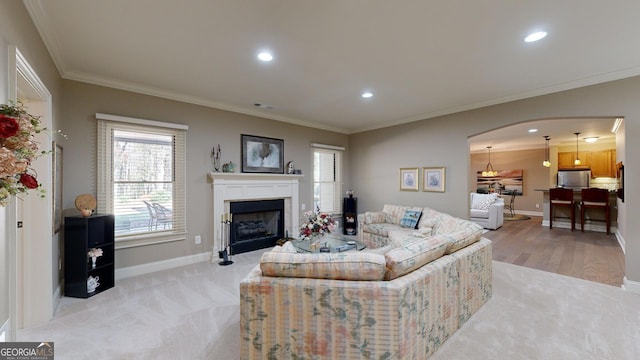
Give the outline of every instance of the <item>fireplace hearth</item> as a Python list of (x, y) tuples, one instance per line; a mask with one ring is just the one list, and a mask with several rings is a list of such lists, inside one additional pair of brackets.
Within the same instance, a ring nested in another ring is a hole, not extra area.
[(271, 200), (241, 201), (230, 203), (230, 212), (232, 215), (232, 221), (230, 229), (230, 245), (232, 254), (236, 254), (275, 246), (277, 240), (284, 237), (284, 199), (275, 199)]

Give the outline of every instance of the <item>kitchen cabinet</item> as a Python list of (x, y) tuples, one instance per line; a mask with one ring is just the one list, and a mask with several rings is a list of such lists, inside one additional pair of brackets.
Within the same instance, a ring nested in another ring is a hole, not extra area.
[(579, 151), (579, 157), (582, 162), (579, 166), (574, 165), (575, 156), (576, 152), (558, 152), (558, 169), (582, 169), (591, 168), (591, 177), (616, 177), (616, 149), (609, 149), (611, 150), (593, 151)]
[(591, 167), (591, 152), (587, 151), (579, 151), (578, 156), (581, 161), (581, 165), (576, 166), (574, 163), (576, 152), (558, 152), (558, 169), (583, 169)]
[(616, 150), (604, 150), (602, 151), (596, 151), (592, 152), (591, 161), (592, 161), (591, 168), (591, 173), (592, 177), (609, 177), (616, 178)]

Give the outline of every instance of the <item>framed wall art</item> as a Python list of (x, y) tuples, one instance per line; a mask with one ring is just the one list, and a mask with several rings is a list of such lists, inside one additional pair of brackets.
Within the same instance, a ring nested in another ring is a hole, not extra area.
[(523, 169), (512, 169), (510, 170), (499, 170), (497, 175), (493, 176), (482, 176), (482, 171), (477, 171), (477, 185), (476, 192), (481, 193), (487, 193), (510, 194), (518, 196), (523, 196)]
[(417, 166), (416, 168), (400, 168), (400, 191), (418, 191), (419, 187), (419, 174)]
[(445, 167), (423, 167), (423, 191), (428, 192), (445, 192), (445, 186), (446, 182), (445, 173)]
[(284, 141), (279, 139), (241, 134), (242, 160), (242, 173), (275, 173), (284, 174)]

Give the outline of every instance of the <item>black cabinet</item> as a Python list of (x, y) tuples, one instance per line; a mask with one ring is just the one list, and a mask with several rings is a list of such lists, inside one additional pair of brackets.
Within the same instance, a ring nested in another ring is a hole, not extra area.
[[(74, 216), (65, 217), (64, 228), (64, 244), (65, 264), (64, 268), (65, 280), (65, 296), (87, 298), (110, 288), (114, 287), (114, 216), (110, 214), (96, 214), (89, 217)], [(92, 257), (95, 253), (101, 253), (101, 256), (97, 256), (94, 264)]]
[(348, 197), (343, 199), (343, 235), (357, 235), (357, 198), (352, 197)]

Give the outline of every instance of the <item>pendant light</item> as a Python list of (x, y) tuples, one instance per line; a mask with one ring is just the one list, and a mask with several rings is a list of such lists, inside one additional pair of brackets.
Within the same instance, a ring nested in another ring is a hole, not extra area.
[(545, 159), (542, 164), (544, 165), (542, 166), (549, 168), (551, 165), (550, 159), (550, 154), (549, 143), (550, 137), (548, 136), (544, 136), (545, 142)]
[(581, 160), (579, 159), (578, 142), (579, 141), (578, 137), (580, 133), (581, 132), (577, 132), (573, 134), (577, 135), (576, 136), (576, 157), (574, 161), (574, 165), (577, 166), (581, 165)]
[(490, 153), (492, 146), (487, 146), (488, 152), (488, 157), (489, 161), (488, 162), (485, 171), (482, 172), (482, 176), (485, 177), (492, 177), (497, 176), (498, 172), (494, 170), (490, 161)]

